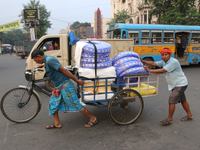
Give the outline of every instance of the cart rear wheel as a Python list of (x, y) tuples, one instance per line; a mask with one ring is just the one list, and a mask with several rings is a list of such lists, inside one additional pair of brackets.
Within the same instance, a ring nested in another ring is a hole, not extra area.
[(130, 89), (125, 89), (116, 93), (112, 98), (109, 103), (108, 110), (109, 115), (113, 121), (117, 123), (118, 124), (124, 125), (133, 123), (134, 122), (138, 119), (141, 114), (143, 110), (143, 100), (141, 96), (137, 91)]
[[(153, 59), (149, 58), (144, 58), (145, 61), (155, 61)], [(149, 69), (153, 69), (155, 67), (145, 64)]]
[(25, 55), (21, 55), (21, 59), (24, 59), (25, 57)]
[(54, 86), (53, 82), (49, 79), (50, 80), (45, 81), (45, 85), (47, 90), (50, 92), (52, 92), (54, 88)]

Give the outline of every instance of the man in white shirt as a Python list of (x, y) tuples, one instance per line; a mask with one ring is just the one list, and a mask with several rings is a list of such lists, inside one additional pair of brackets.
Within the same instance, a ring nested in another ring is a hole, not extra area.
[(172, 123), (173, 122), (172, 119), (175, 109), (175, 104), (180, 103), (181, 103), (183, 107), (187, 114), (188, 115), (184, 117), (180, 120), (183, 121), (191, 120), (193, 119), (193, 115), (191, 113), (188, 102), (186, 100), (185, 94), (184, 92), (186, 89), (188, 85), (188, 82), (186, 77), (182, 70), (182, 69), (177, 59), (171, 57), (172, 52), (171, 51), (170, 49), (166, 48), (165, 48), (161, 51), (160, 52), (162, 56), (162, 60), (157, 62), (150, 61), (146, 61), (141, 59), (142, 62), (148, 65), (162, 67), (161, 69), (149, 69), (146, 65), (145, 67), (146, 71), (147, 71), (151, 73), (165, 73), (165, 77), (168, 84), (168, 90), (171, 90), (172, 92), (169, 98), (169, 113), (168, 118), (164, 119), (166, 120), (161, 120), (161, 121), (164, 125), (168, 125)]

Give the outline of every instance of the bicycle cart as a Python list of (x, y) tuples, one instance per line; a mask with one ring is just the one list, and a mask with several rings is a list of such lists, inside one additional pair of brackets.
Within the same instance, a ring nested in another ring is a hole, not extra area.
[[(99, 107), (108, 107), (108, 113), (111, 119), (118, 124), (124, 125), (126, 124), (130, 124), (136, 121), (140, 116), (143, 110), (143, 97), (158, 96), (159, 75), (154, 74), (156, 75), (134, 76), (121, 77), (105, 78), (86, 79), (82, 78), (85, 82), (84, 86), (79, 87), (78, 90), (80, 94), (80, 101), (86, 104)], [(124, 81), (128, 81), (124, 83), (120, 83), (121, 78)], [(134, 81), (136, 82), (131, 83), (130, 80)]]
[[(108, 113), (113, 121), (119, 124), (128, 124), (132, 123), (138, 119), (141, 114), (143, 110), (143, 97), (147, 97), (159, 95), (158, 94), (159, 75), (151, 75), (149, 76), (133, 76), (121, 77), (105, 78), (85, 79), (81, 79), (85, 81), (84, 87), (78, 85), (77, 89), (77, 93), (80, 97), (80, 101), (85, 104), (90, 105), (101, 107), (108, 107)], [(40, 110), (42, 105), (41, 100), (38, 93), (33, 89), (37, 89), (48, 96), (51, 96), (51, 93), (46, 90), (35, 84), (35, 74), (36, 70), (43, 71), (39, 69), (33, 68), (32, 70), (28, 70), (25, 72), (25, 76), (28, 82), (27, 86), (20, 86), (9, 91), (2, 97), (1, 102), (1, 111), (4, 116), (9, 120), (16, 123), (22, 123), (27, 122), (31, 120), (36, 117)], [(124, 83), (119, 82), (122, 78), (128, 81)], [(131, 79), (138, 82), (130, 83), (130, 79)], [(73, 73), (74, 73), (74, 70), (69, 70)]]

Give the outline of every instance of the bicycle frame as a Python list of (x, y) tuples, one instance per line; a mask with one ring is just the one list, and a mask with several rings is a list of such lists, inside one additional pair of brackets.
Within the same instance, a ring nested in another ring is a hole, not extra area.
[[(43, 88), (35, 84), (35, 78), (33, 78), (34, 79), (30, 79), (27, 85), (28, 86), (18, 86), (21, 87), (25, 88), (25, 90), (22, 96), (19, 104), (18, 105), (19, 108), (21, 108), (27, 104), (30, 100), (32, 94), (35, 93), (36, 93), (37, 96), (39, 94), (33, 89), (36, 89), (40, 91), (46, 95), (50, 97), (52, 94)], [(29, 97), (26, 102), (21, 103), (22, 100), (26, 90), (30, 91), (29, 92)], [(34, 77), (35, 77), (35, 69), (33, 69), (32, 73)], [(31, 85), (30, 89), (29, 87), (30, 81), (31, 83), (32, 81)]]

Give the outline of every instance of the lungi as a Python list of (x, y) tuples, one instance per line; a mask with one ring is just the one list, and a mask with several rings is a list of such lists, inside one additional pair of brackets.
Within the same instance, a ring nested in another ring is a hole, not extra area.
[(50, 116), (54, 114), (55, 112), (62, 111), (79, 111), (83, 109), (83, 107), (80, 102), (75, 91), (75, 89), (72, 81), (70, 80), (64, 82), (57, 87), (54, 88), (58, 89), (65, 84), (65, 83), (70, 82), (67, 86), (60, 91), (60, 95), (57, 97), (51, 96), (49, 104), (47, 110), (48, 108), (49, 114)]

